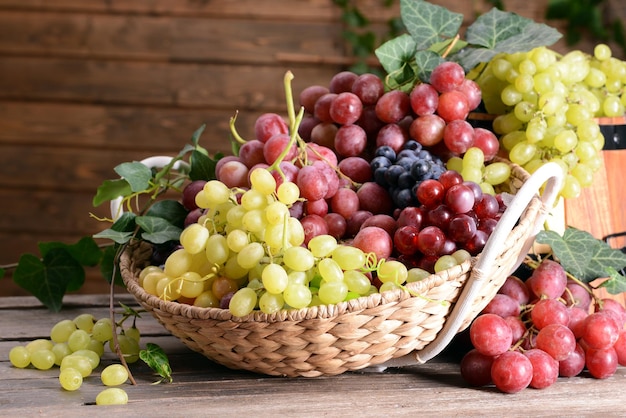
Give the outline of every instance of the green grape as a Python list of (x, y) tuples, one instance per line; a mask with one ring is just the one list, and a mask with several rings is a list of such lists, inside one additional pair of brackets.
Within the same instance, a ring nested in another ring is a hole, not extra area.
[(381, 293), (388, 291), (399, 289), (400, 289), (400, 285), (392, 281), (388, 281), (390, 282), (386, 282), (381, 285), (379, 291)]
[(207, 199), (211, 205), (206, 207), (213, 207), (222, 203), (225, 203), (229, 201), (231, 194), (230, 189), (223, 183), (217, 180), (210, 180), (205, 184), (203, 188), (203, 192), (207, 195)]
[(245, 268), (239, 264), (239, 254), (229, 258), (224, 267), (224, 276), (234, 279), (241, 279), (247, 275), (250, 269), (254, 267), (256, 264), (248, 268)]
[(311, 302), (312, 298), (312, 294), (310, 289), (306, 285), (297, 283), (290, 283), (285, 289), (284, 294), (283, 292), (284, 302), (288, 305), (294, 308), (299, 309), (307, 307)]
[(576, 126), (583, 121), (591, 119), (592, 115), (589, 109), (584, 106), (577, 104), (570, 104), (567, 109), (566, 114), (567, 122), (572, 125)]
[(260, 232), (264, 230), (267, 225), (267, 221), (263, 209), (253, 209), (247, 211), (244, 215), (242, 219), (242, 224), (243, 228), (251, 232)]
[(69, 336), (67, 341), (69, 349), (74, 352), (82, 349), (86, 349), (90, 342), (91, 338), (90, 334), (83, 330), (77, 329)]
[(99, 393), (96, 397), (96, 405), (123, 405), (128, 403), (128, 395), (123, 389), (115, 387), (105, 389)]
[(66, 319), (58, 322), (53, 326), (50, 332), (50, 338), (53, 342), (57, 343), (64, 342), (68, 341), (69, 337), (77, 328), (75, 324), (72, 320)]
[(74, 391), (79, 389), (82, 385), (83, 381), (83, 377), (81, 373), (76, 369), (68, 367), (60, 372), (58, 379), (61, 386), (64, 390), (70, 391)]
[(104, 343), (97, 340), (92, 337), (87, 349), (96, 353), (101, 357), (103, 356), (104, 352)]
[(462, 178), (466, 181), (470, 181), (476, 183), (480, 183), (482, 178), (483, 177), (481, 168), (473, 167), (464, 167), (461, 171)]
[(288, 274), (282, 265), (271, 263), (265, 266), (262, 271), (261, 277), (264, 288), (270, 293), (274, 294), (278, 294), (282, 293), (287, 286), (289, 282)]
[(431, 275), (431, 273), (426, 270), (419, 268), (415, 267), (408, 270), (407, 281), (407, 283), (410, 283), (420, 281)]
[(571, 175), (575, 177), (578, 181), (581, 187), (589, 187), (593, 183), (594, 175), (593, 170), (587, 165), (583, 163), (578, 163), (571, 171)]
[(60, 365), (60, 371), (70, 368), (74, 369), (80, 372), (81, 376), (84, 378), (88, 376), (92, 373), (93, 369), (91, 365), (91, 361), (87, 357), (80, 355), (71, 354), (71, 355), (64, 357)]
[(568, 174), (565, 178), (564, 184), (561, 190), (561, 195), (565, 198), (575, 198), (579, 196), (581, 192), (581, 186), (578, 180), (572, 175)]
[(265, 251), (261, 243), (256, 242), (252, 242), (247, 245), (237, 254), (236, 258), (238, 265), (245, 269), (251, 269), (258, 264), (265, 255)]
[(101, 318), (96, 321), (93, 327), (92, 332), (92, 338), (102, 343), (106, 342), (112, 339), (113, 335), (113, 326), (110, 318)]
[(235, 316), (241, 317), (249, 314), (253, 311), (256, 306), (257, 302), (257, 297), (256, 293), (252, 288), (245, 287), (236, 291), (232, 297), (229, 303), (229, 311)]
[(508, 72), (513, 68), (512, 64), (504, 58), (496, 58), (491, 61), (491, 68), (495, 77), (503, 81), (506, 80)]
[(228, 248), (232, 251), (236, 253), (240, 252), (249, 242), (248, 234), (244, 231), (240, 229), (234, 229), (228, 233), (226, 239)]
[(547, 93), (553, 90), (554, 86), (554, 80), (551, 74), (546, 72), (541, 72), (533, 75), (533, 85), (536, 92), (540, 95)]
[(522, 129), (522, 122), (516, 118), (514, 112), (510, 112), (503, 114), (499, 115), (494, 119), (493, 124), (493, 128), (496, 133), (501, 134), (505, 134)]
[(295, 183), (291, 182), (284, 182), (278, 186), (277, 192), (277, 196), (279, 201), (289, 206), (296, 202), (299, 197), (300, 197), (300, 193), (299, 189)]
[(281, 250), (285, 241), (285, 232), (289, 233), (288, 232), (283, 224), (273, 225), (269, 224), (266, 228), (264, 232), (263, 238), (266, 244), (271, 248), (273, 253)]
[(212, 291), (206, 290), (196, 298), (194, 302), (194, 306), (206, 308), (211, 307), (220, 307), (220, 301), (215, 296)]
[(507, 85), (502, 91), (500, 96), (503, 103), (508, 106), (513, 106), (522, 100), (522, 92), (518, 91), (515, 85)]
[(584, 141), (579, 141), (574, 151), (576, 155), (582, 163), (588, 161), (596, 156), (598, 152), (592, 143)]
[(36, 350), (30, 354), (30, 361), (33, 366), (37, 369), (42, 370), (47, 370), (51, 368), (55, 363), (56, 357), (52, 350), (43, 349), (41, 350)]
[(600, 69), (594, 68), (590, 68), (589, 72), (587, 76), (584, 81), (587, 85), (593, 88), (599, 88), (605, 85), (606, 81), (606, 76)]
[(142, 286), (146, 292), (152, 295), (158, 295), (157, 289), (157, 285), (159, 281), (167, 276), (162, 272), (152, 272), (146, 275), (142, 283)]
[(530, 56), (527, 55), (527, 58), (524, 59), (520, 62), (518, 67), (520, 74), (525, 75), (532, 75), (536, 73), (537, 71), (537, 67), (535, 63)]
[(539, 47), (534, 49), (529, 52), (530, 57), (535, 64), (537, 71), (542, 71), (546, 69), (556, 61), (556, 56), (554, 52), (545, 47)]
[(434, 267), (434, 271), (437, 273), (441, 271), (446, 270), (453, 267), (458, 264), (458, 262), (456, 258), (451, 255), (441, 255), (443, 256), (439, 257), (435, 263)]
[(330, 235), (324, 234), (313, 237), (309, 242), (308, 247), (314, 257), (320, 258), (324, 257), (328, 257), (337, 246), (338, 244), (336, 238)]
[(284, 301), (283, 294), (273, 294), (268, 292), (264, 292), (259, 299), (259, 308), (263, 313), (270, 314), (274, 313), (282, 309), (284, 305)]
[(333, 251), (331, 255), (332, 259), (336, 261), (340, 267), (344, 270), (356, 270), (363, 267), (366, 261), (366, 256), (364, 252), (358, 248), (346, 245), (338, 245)]
[(241, 197), (241, 206), (248, 211), (251, 211), (257, 209), (262, 209), (266, 207), (268, 203), (267, 194), (263, 193), (258, 190), (254, 189), (250, 189), (243, 193)]
[(288, 220), (287, 226), (289, 242), (292, 246), (299, 246), (303, 244), (305, 237), (305, 233), (304, 229), (302, 225), (298, 219), (291, 216)]
[(286, 219), (290, 216), (289, 209), (285, 204), (279, 201), (275, 201), (265, 206), (265, 216), (268, 223), (272, 225), (283, 225)]
[(468, 251), (463, 249), (458, 249), (460, 250), (457, 250), (451, 254), (455, 259), (457, 262), (457, 264), (461, 264), (467, 260), (471, 259), (471, 255)]
[(31, 353), (35, 352), (34, 351), (46, 349), (47, 350), (51, 350), (54, 344), (51, 340), (43, 339), (36, 339), (27, 343), (25, 347)]
[(403, 284), (406, 280), (408, 276), (408, 270), (406, 266), (402, 263), (398, 261), (393, 260), (389, 261), (385, 261), (381, 263), (378, 269), (378, 276), (379, 280), (383, 283), (392, 282), (398, 285)]
[[(165, 261), (164, 270), (165, 275), (169, 277), (180, 277), (184, 273), (191, 270), (192, 261), (193, 261), (192, 255), (185, 250), (181, 248), (176, 250), (169, 255)], [(207, 242), (207, 246), (209, 245)]]
[(268, 170), (261, 168), (255, 168), (250, 174), (250, 181), (252, 189), (258, 190), (260, 192), (265, 195), (271, 195), (276, 189), (276, 181), (273, 176)]
[(283, 256), (283, 261), (286, 266), (291, 269), (297, 271), (307, 271), (314, 267), (315, 263), (315, 259), (311, 251), (306, 248), (298, 246), (296, 246), (285, 249)]
[(495, 190), (491, 184), (485, 182), (481, 182), (479, 185), (483, 193), (493, 195), (491, 196), (495, 196), (496, 194)]
[(227, 240), (225, 236), (218, 234), (214, 234), (209, 237), (206, 244), (206, 258), (210, 263), (218, 265), (223, 265), (227, 261), (230, 256), (230, 249), (229, 251)]
[(539, 97), (538, 104), (538, 109), (542, 111), (544, 115), (551, 115), (555, 113), (561, 109), (565, 105), (565, 101), (563, 95), (553, 89), (552, 91), (547, 92)]
[(226, 220), (228, 224), (234, 228), (242, 228), (242, 221), (243, 217), (247, 211), (241, 206), (235, 205), (227, 212), (226, 216)]
[(195, 205), (202, 209), (206, 209), (210, 207), (211, 203), (209, 194), (202, 190), (195, 195), (194, 199)]
[(576, 147), (578, 140), (576, 133), (572, 130), (566, 129), (559, 132), (554, 138), (554, 145), (560, 153), (565, 154), (572, 150)]
[(31, 353), (26, 347), (22, 346), (16, 346), (12, 347), (9, 353), (9, 360), (11, 364), (15, 367), (20, 368), (25, 368), (29, 366), (31, 362), (30, 359)]
[(307, 285), (309, 281), (309, 276), (308, 278), (307, 272), (292, 271), (288, 273), (288, 278), (289, 284), (300, 284)]
[(364, 274), (356, 270), (349, 270), (344, 272), (344, 280), (347, 286), (349, 291), (357, 293), (360, 295), (364, 295), (370, 290), (371, 283), (368, 277)]
[[(93, 315), (85, 313), (86, 314), (80, 314), (73, 319), (74, 325), (75, 323), (76, 328), (81, 329), (91, 334), (95, 320)], [(150, 266), (141, 271), (142, 275), (144, 279), (148, 272), (157, 271), (161, 271), (160, 268), (154, 266)]]
[(61, 362), (62, 362), (63, 358), (71, 354), (72, 354), (72, 352), (66, 342), (62, 342), (64, 343), (57, 343), (53, 346), (52, 351), (54, 353), (55, 357), (55, 365), (60, 366)]
[(192, 299), (196, 297), (204, 291), (204, 285), (202, 277), (199, 273), (193, 272), (186, 272), (180, 279), (182, 284), (180, 288), (180, 295), (183, 297)]
[(195, 223), (186, 227), (180, 234), (180, 243), (187, 252), (191, 254), (197, 254), (205, 250), (208, 238), (209, 238), (209, 231), (205, 226)]
[[(534, 77), (530, 74), (524, 74), (522, 73), (516, 78), (513, 86), (516, 91), (520, 93), (526, 93), (531, 91), (534, 87)], [(520, 97), (517, 103), (522, 100), (523, 97)]]
[(611, 49), (608, 45), (604, 44), (600, 43), (602, 44), (597, 44), (594, 48), (593, 53), (595, 58), (600, 61), (604, 61), (609, 59), (610, 58), (611, 58), (612, 53)]
[(461, 172), (463, 165), (463, 161), (461, 157), (455, 156), (451, 156), (446, 163), (446, 168), (449, 170), (458, 171), (456, 172)]
[(180, 297), (181, 281), (177, 279), (173, 279), (166, 276), (158, 282), (156, 287), (157, 295), (161, 298), (168, 300), (176, 300)]
[[(135, 363), (139, 358), (139, 352), (140, 350), (139, 343), (134, 339), (122, 334), (117, 334), (117, 340), (119, 348), (125, 359), (127, 363)], [(115, 352), (114, 340), (109, 340), (109, 347), (112, 352)]]
[(118, 386), (123, 384), (127, 381), (129, 377), (128, 370), (123, 365), (119, 364), (111, 364), (103, 369), (100, 376), (102, 383), (106, 386)]
[(465, 153), (462, 158), (463, 164), (464, 167), (468, 167), (481, 168), (484, 164), (484, 153), (480, 148), (476, 147), (470, 147)]
[(517, 130), (518, 131), (513, 131), (504, 135), (499, 139), (503, 147), (508, 151), (509, 151), (517, 144), (521, 142), (526, 142), (526, 135), (525, 131)]
[(534, 117), (536, 110), (536, 106), (528, 101), (521, 101), (516, 104), (513, 111), (515, 116), (519, 121), (524, 122), (528, 122)]
[(625, 108), (621, 101), (619, 97), (614, 95), (609, 95), (611, 96), (607, 96), (602, 104), (602, 109), (606, 117), (616, 117), (624, 115)]
[(519, 165), (523, 165), (532, 159), (535, 154), (536, 150), (536, 146), (525, 141), (524, 141), (517, 144), (510, 150), (509, 155), (510, 160), (514, 163)]
[(324, 282), (330, 282), (343, 281), (344, 279), (344, 274), (342, 269), (336, 261), (331, 258), (324, 258), (318, 262), (318, 270)]
[(346, 284), (342, 281), (336, 281), (334, 282), (322, 282), (319, 288), (318, 294), (321, 301), (325, 304), (336, 304), (342, 301), (346, 298), (348, 292), (348, 288)]
[(100, 355), (96, 352), (92, 351), (88, 349), (82, 349), (80, 350), (74, 351), (72, 354), (86, 357), (90, 362), (92, 369), (93, 369), (97, 368), (100, 363)]

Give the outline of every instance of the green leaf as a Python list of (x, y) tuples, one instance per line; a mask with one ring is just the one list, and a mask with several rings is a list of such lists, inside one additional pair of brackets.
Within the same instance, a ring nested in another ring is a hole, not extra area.
[(415, 55), (415, 60), (417, 67), (417, 74), (420, 80), (426, 82), (430, 82), (430, 76), (434, 68), (438, 66), (441, 63), (445, 61), (440, 55), (432, 51), (428, 50), (424, 50), (422, 51), (418, 51)]
[(115, 167), (114, 171), (129, 183), (132, 192), (139, 192), (148, 189), (153, 176), (151, 168), (148, 167), (142, 163), (134, 161), (136, 162), (131, 162), (123, 163)]
[(401, 0), (400, 5), (401, 16), (405, 27), (415, 42), (417, 49), (427, 49), (433, 44), (451, 38), (455, 37), (458, 33), (463, 21), (463, 15), (461, 14), (452, 12), (445, 8), (425, 1), (407, 0)]
[(207, 125), (203, 124), (192, 134), (191, 141), (194, 147), (198, 147), (199, 145), (199, 140)]
[(161, 347), (153, 343), (146, 343), (146, 349), (140, 350), (139, 357), (154, 371), (162, 378), (157, 383), (164, 381), (172, 382), (172, 370), (167, 356)]
[(6, 272), (4, 268), (0, 268), (0, 279), (4, 277)]
[(110, 228), (101, 231), (93, 235), (93, 238), (106, 239), (111, 240), (118, 244), (124, 244), (128, 242), (132, 239), (134, 232), (126, 232), (116, 231)]
[(165, 243), (165, 242), (179, 239), (182, 229), (170, 223), (166, 220), (162, 218), (151, 216), (140, 216), (136, 218), (137, 225), (141, 227), (144, 232), (142, 234), (142, 239), (157, 244)]
[(194, 150), (191, 154), (190, 161), (191, 165), (191, 169), (189, 175), (190, 180), (194, 181), (197, 180), (210, 180), (215, 179), (215, 169), (217, 161), (212, 160), (208, 155), (200, 151)]
[(188, 213), (188, 212), (180, 202), (171, 200), (156, 201), (146, 212), (146, 216), (151, 216), (163, 218), (173, 225), (183, 228), (185, 219)]
[(404, 68), (414, 57), (417, 49), (415, 42), (409, 34), (403, 34), (386, 42), (374, 51), (379, 61), (387, 73), (390, 74), (396, 73)]
[(550, 246), (555, 256), (567, 272), (587, 283), (599, 278), (607, 277), (607, 269), (623, 269), (626, 265), (626, 255), (619, 250), (610, 247), (607, 243), (592, 236), (589, 232), (570, 227), (564, 231), (563, 236), (553, 231), (540, 231), (537, 235), (536, 239), (538, 243), (546, 244)]
[(466, 40), (469, 45), (451, 58), (454, 61), (458, 62), (467, 72), (480, 63), (487, 62), (499, 53), (511, 53), (528, 51), (536, 47), (551, 45), (563, 36), (556, 30), (544, 24), (537, 23), (532, 20), (513, 13), (500, 11), (494, 7), (488, 12), (478, 17), (474, 23), (467, 28), (466, 35)]
[(84, 282), (85, 276), (84, 269), (65, 248), (51, 248), (42, 260), (31, 254), (25, 254), (21, 256), (17, 267), (13, 275), (14, 282), (38, 299), (50, 310), (57, 312), (62, 308), (62, 299), (68, 288), (80, 288)]
[(70, 245), (59, 242), (51, 242), (39, 243), (39, 249), (43, 257), (47, 254), (47, 252), (54, 248), (65, 248), (74, 258), (74, 259), (84, 266), (94, 266), (98, 264), (102, 256), (102, 252), (97, 243), (90, 237), (82, 237), (77, 243)]
[(95, 208), (103, 203), (108, 202), (117, 198), (130, 195), (132, 191), (129, 183), (124, 179), (117, 179), (113, 180), (105, 180), (97, 189), (96, 195), (94, 197), (92, 203)]
[(117, 245), (106, 247), (103, 253), (102, 259), (100, 263), (100, 271), (103, 277), (110, 283), (113, 276), (115, 272), (114, 278), (115, 284), (124, 287), (124, 283), (119, 269), (116, 262), (117, 252), (121, 246)]
[(621, 293), (626, 292), (626, 277), (622, 275), (616, 270), (610, 267), (606, 269), (609, 275), (607, 281), (602, 282), (599, 288), (603, 288), (607, 290), (611, 294), (616, 295)]
[(564, 232), (562, 236), (553, 231), (541, 231), (537, 234), (536, 241), (539, 243), (546, 244), (550, 246), (555, 256), (567, 272), (578, 278), (582, 277), (599, 241), (588, 234), (581, 234), (580, 231), (574, 228), (567, 228)]

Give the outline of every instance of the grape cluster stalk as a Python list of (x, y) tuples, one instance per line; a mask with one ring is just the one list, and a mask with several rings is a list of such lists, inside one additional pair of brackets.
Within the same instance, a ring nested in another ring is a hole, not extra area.
[(516, 393), (528, 387), (539, 389), (548, 387), (555, 383), (559, 377), (571, 377), (580, 375), (585, 371), (594, 378), (603, 379), (612, 376), (619, 365), (626, 366), (626, 309), (614, 299), (596, 298), (588, 286), (568, 276), (560, 264), (550, 259), (545, 259), (538, 264), (529, 278), (524, 282), (516, 276), (509, 276), (502, 287), (477, 318), (470, 324), (469, 335), (473, 348), (463, 356), (460, 367), (461, 374), (471, 386), (493, 385), (505, 393)]

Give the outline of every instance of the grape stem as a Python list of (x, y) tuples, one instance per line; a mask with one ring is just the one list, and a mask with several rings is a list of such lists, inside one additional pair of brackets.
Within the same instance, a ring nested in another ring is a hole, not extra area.
[(235, 124), (238, 115), (238, 111), (236, 111), (234, 116), (231, 117), (229, 123), (230, 130), (232, 135), (236, 142), (240, 144), (245, 144), (247, 141), (240, 136), (236, 129)]

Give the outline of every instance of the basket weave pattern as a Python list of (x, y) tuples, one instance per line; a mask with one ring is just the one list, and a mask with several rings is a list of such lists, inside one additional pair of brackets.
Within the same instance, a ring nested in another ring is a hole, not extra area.
[[(121, 257), (120, 270), (128, 291), (169, 331), (191, 349), (224, 366), (268, 375), (313, 377), (338, 374), (384, 363), (422, 349), (435, 339), (443, 327), (472, 271), (475, 259), (406, 286), (411, 292), (396, 290), (359, 298), (334, 305), (282, 311), (270, 315), (257, 311), (241, 318), (232, 316), (228, 310), (196, 307), (176, 302), (167, 302), (145, 292), (136, 281), (141, 269), (146, 266), (151, 254), (150, 246), (143, 244), (129, 248)], [(531, 235), (543, 204), (537, 195), (531, 200), (519, 221), (501, 246), (501, 252), (487, 272), (478, 296), (473, 302), (471, 312), (465, 318), (461, 329), (466, 328), (493, 297), (515, 265), (526, 241)], [(514, 194), (529, 176), (518, 166), (512, 165), (512, 176), (503, 191)]]

